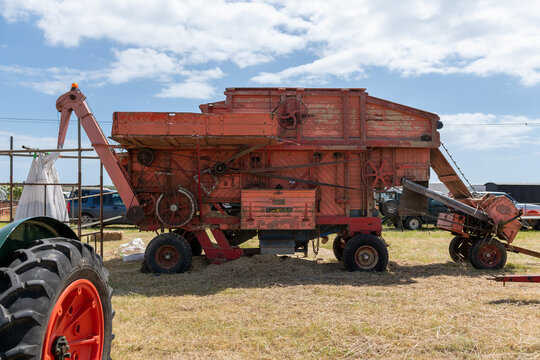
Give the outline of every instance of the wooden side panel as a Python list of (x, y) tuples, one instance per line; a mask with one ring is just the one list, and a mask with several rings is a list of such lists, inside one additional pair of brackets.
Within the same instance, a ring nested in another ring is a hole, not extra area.
[(430, 136), (425, 138), (426, 145), (432, 141), (432, 121), (423, 117), (392, 109), (383, 105), (367, 103), (367, 123), (366, 134), (367, 140), (377, 140), (382, 141), (390, 139), (394, 139), (416, 141), (421, 141), (423, 136)]
[(285, 229), (290, 230), (306, 230), (315, 228), (315, 190), (242, 190), (241, 199), (241, 225), (242, 229), (273, 230)]
[(343, 105), (341, 96), (306, 96), (303, 100), (307, 106), (310, 116), (302, 126), (301, 131), (302, 138), (343, 138), (343, 123), (342, 119), (343, 115)]
[(208, 114), (181, 113), (114, 113), (114, 122), (112, 137), (117, 142), (130, 146), (136, 146), (159, 147), (160, 142), (164, 148), (185, 144), (192, 144), (196, 140), (209, 145), (254, 143), (259, 142), (273, 142), (277, 134), (277, 127), (271, 113), (227, 113), (218, 115)]
[(430, 153), (429, 149), (421, 148), (397, 148), (395, 151), (396, 177), (397, 183), (394, 185), (400, 185), (403, 177), (416, 182), (423, 181), (428, 181), (430, 177), (430, 169), (429, 165), (430, 157)]

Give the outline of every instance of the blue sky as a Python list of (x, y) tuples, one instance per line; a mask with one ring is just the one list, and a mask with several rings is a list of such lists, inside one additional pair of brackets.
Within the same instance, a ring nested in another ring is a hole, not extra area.
[[(44, 148), (55, 146), (58, 129), (55, 101), (74, 82), (78, 82), (105, 133), (109, 136), (113, 111), (197, 111), (200, 103), (222, 100), (224, 88), (238, 86), (363, 87), (372, 95), (439, 114), (445, 124), (440, 136), (471, 182), (481, 184), (487, 182), (540, 183), (540, 167), (537, 160), (540, 153), (540, 1), (516, 1), (510, 2), (421, 0), (411, 1), (349, 1), (295, 0), (230, 1), (114, 0), (57, 1), (51, 0), (0, 0), (0, 149), (8, 149), (10, 135), (14, 135), (16, 148), (22, 145)], [(56, 163), (62, 181), (76, 181), (75, 162), (63, 158)], [(97, 184), (96, 162), (86, 161), (83, 179), (86, 184)], [(15, 180), (25, 180), (29, 166), (26, 161), (16, 161)], [(65, 147), (76, 144), (75, 126), (71, 126)], [(7, 158), (0, 158), (0, 167), (7, 164)]]

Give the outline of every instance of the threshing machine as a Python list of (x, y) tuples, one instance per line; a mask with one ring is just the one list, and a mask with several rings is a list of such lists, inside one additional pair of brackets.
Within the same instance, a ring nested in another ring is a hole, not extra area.
[[(438, 129), (442, 124), (437, 115), (374, 97), (362, 89), (272, 88), (227, 88), (225, 101), (200, 105), (201, 113), (117, 112), (113, 115), (112, 139), (126, 152), (117, 153), (104, 136), (77, 85), (72, 90), (58, 98), (57, 108), (61, 113), (58, 147), (63, 145), (70, 116), (74, 110), (128, 209), (128, 219), (142, 230), (161, 232), (147, 246), (144, 263), (148, 270), (155, 272), (183, 272), (190, 268), (192, 255), (200, 255), (202, 251), (211, 263), (221, 263), (255, 251), (265, 254), (304, 252), (310, 239), (336, 234), (333, 247), (336, 256), (348, 270), (385, 270), (388, 260), (387, 246), (381, 236), (381, 221), (375, 211), (373, 192), (411, 183), (421, 189), (427, 187), (431, 166), (453, 194), (456, 212), (444, 220), (447, 229), (459, 236), (458, 254), (474, 250), (471, 261), (476, 267), (501, 267), (505, 247), (492, 237), (496, 236), (510, 243), (519, 229), (516, 210), (511, 204), (501, 204), (501, 199), (490, 200), (489, 204), (470, 199), (471, 195), (439, 150), (440, 142)], [(413, 191), (403, 197), (404, 211), (421, 211), (430, 193)], [(260, 246), (254, 250), (237, 246), (257, 235)], [(496, 262), (491, 261), (490, 256), (498, 257)]]

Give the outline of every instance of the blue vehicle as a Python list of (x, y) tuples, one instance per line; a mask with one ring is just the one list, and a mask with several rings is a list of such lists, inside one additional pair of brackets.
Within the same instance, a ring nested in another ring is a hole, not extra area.
[[(104, 224), (108, 225), (113, 224), (123, 224), (127, 223), (126, 216), (127, 210), (119, 194), (115, 191), (108, 189), (103, 189), (103, 214)], [(82, 204), (81, 223), (85, 224), (98, 221), (100, 216), (100, 192), (99, 188), (96, 189), (93, 188), (89, 189), (82, 189)], [(77, 219), (78, 215), (78, 190), (73, 190), (66, 202), (68, 208), (68, 212), (70, 219)], [(107, 219), (121, 216), (121, 218), (110, 220)]]

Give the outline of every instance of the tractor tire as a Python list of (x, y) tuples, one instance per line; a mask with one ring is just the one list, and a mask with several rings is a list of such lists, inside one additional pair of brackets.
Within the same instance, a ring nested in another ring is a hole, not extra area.
[(418, 230), (422, 228), (422, 221), (420, 217), (415, 216), (411, 216), (406, 218), (403, 225), (406, 229), (411, 230)]
[(144, 256), (144, 265), (149, 272), (156, 273), (182, 273), (189, 270), (192, 263), (192, 253), (188, 241), (178, 234), (173, 232), (161, 234), (153, 238), (147, 247)]
[(454, 262), (467, 262), (469, 259), (469, 251), (471, 244), (468, 239), (462, 237), (456, 236), (451, 241), (449, 245), (449, 254), (451, 258)]
[(469, 259), (474, 268), (479, 269), (495, 270), (503, 268), (507, 259), (507, 253), (506, 249), (502, 243), (495, 239), (477, 239), (472, 244), (469, 251)]
[(173, 231), (173, 232), (183, 237), (188, 243), (191, 249), (192, 255), (193, 256), (201, 256), (202, 254), (202, 247), (197, 238), (195, 234), (195, 233), (182, 229), (177, 229)]
[(399, 203), (395, 200), (388, 200), (381, 205), (380, 209), (381, 213), (385, 216), (390, 216), (388, 217), (396, 216), (398, 213), (398, 209)]
[(345, 241), (340, 234), (336, 236), (333, 242), (333, 251), (334, 255), (339, 262), (343, 261), (343, 252), (345, 245)]
[[(113, 312), (111, 302), (112, 289), (108, 286), (108, 271), (103, 268), (101, 256), (97, 255), (92, 247), (77, 240), (62, 238), (36, 240), (31, 246), (14, 252), (14, 260), (6, 267), (0, 268), (0, 359), (65, 359), (70, 352), (72, 359), (110, 360)], [(60, 355), (55, 355), (53, 349), (58, 349)]]
[(385, 243), (379, 238), (373, 235), (365, 234), (357, 234), (347, 241), (343, 250), (343, 262), (347, 271), (376, 271), (381, 272), (387, 269), (386, 268), (388, 263), (388, 251)]
[(81, 224), (88, 224), (94, 221), (94, 219), (92, 215), (87, 213), (82, 213), (81, 216)]

